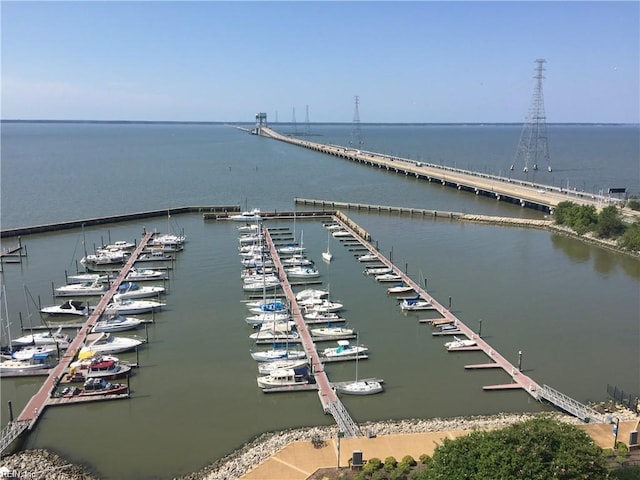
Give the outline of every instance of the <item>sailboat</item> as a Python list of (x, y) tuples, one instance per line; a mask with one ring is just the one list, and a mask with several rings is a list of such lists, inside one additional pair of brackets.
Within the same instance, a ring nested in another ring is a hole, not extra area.
[(325, 262), (330, 263), (332, 259), (332, 255), (330, 251), (329, 244), (331, 236), (331, 232), (329, 231), (328, 230), (327, 250), (324, 252), (322, 252), (322, 257)]
[[(356, 374), (354, 382), (339, 383), (335, 384), (335, 390), (340, 393), (355, 395), (369, 395), (382, 392), (384, 389), (381, 382), (377, 380), (358, 380), (358, 360), (359, 356), (356, 356)], [(356, 342), (357, 345), (358, 340)]]

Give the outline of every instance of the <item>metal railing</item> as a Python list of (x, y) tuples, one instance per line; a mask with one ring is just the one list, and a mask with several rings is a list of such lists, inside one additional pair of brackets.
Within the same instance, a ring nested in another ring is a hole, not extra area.
[(328, 403), (328, 411), (334, 418), (338, 426), (339, 430), (345, 434), (345, 437), (357, 437), (362, 436), (360, 429), (353, 419), (351, 417), (346, 409), (340, 400)]
[(28, 428), (30, 421), (21, 420), (16, 421), (11, 421), (4, 427), (0, 433), (0, 455), (4, 454), (5, 450), (12, 444), (14, 440)]
[(600, 423), (604, 423), (605, 419), (604, 416), (592, 408), (587, 406), (556, 390), (546, 385), (543, 385), (539, 392), (541, 398), (551, 403), (565, 411), (579, 418), (585, 422)]

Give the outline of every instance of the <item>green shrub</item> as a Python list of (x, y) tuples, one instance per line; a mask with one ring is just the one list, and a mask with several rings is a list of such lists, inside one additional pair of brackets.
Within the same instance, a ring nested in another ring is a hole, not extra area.
[(402, 458), (401, 463), (407, 464), (412, 467), (416, 465), (417, 463), (412, 456), (408, 455), (406, 455), (406, 456)]
[(397, 461), (394, 456), (390, 456), (385, 459), (384, 464), (384, 469), (387, 471), (391, 471), (395, 469), (397, 465)]
[(431, 457), (430, 456), (426, 454), (421, 454), (423, 455), (420, 455), (419, 459), (422, 464), (427, 464), (431, 461)]

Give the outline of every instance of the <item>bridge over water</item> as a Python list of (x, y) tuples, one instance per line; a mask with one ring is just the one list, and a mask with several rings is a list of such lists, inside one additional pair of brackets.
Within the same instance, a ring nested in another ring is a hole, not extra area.
[[(283, 135), (263, 125), (256, 133), (262, 136), (271, 138), (333, 156), (396, 173), (411, 176), (462, 190), (531, 208), (542, 210), (551, 213), (558, 204), (564, 201), (570, 201), (583, 205), (592, 205), (598, 210), (610, 205), (622, 206), (624, 202), (620, 199), (605, 195), (599, 195), (499, 176), (392, 156), (385, 154), (314, 142)], [(640, 212), (624, 209), (624, 215), (639, 218)]]

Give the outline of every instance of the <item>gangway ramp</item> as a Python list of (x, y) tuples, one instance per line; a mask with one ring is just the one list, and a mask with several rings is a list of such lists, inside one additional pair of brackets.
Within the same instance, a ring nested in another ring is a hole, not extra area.
[(595, 410), (552, 388), (545, 384), (538, 391), (540, 398), (545, 400), (563, 410), (573, 415), (587, 423), (604, 423), (605, 419), (604, 416)]

